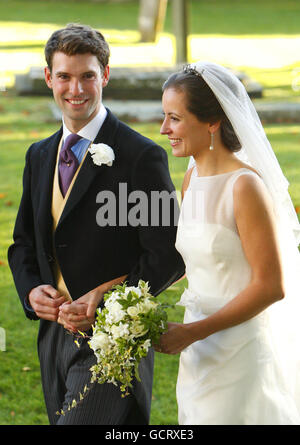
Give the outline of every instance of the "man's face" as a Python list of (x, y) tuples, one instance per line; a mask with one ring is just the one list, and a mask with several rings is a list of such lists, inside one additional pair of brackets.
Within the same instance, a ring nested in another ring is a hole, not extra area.
[(52, 65), (52, 73), (47, 66), (45, 69), (45, 79), (48, 87), (52, 89), (54, 98), (63, 115), (65, 123), (70, 131), (77, 132), (96, 116), (100, 108), (102, 97), (102, 89), (107, 85), (109, 77), (109, 66), (106, 67), (102, 76), (99, 63), (97, 57), (90, 53), (69, 56), (61, 52), (55, 52), (53, 56)]

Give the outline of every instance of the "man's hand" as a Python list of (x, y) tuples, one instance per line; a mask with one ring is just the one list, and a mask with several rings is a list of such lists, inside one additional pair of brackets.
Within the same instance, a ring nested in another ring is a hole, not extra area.
[(53, 321), (57, 321), (59, 311), (59, 307), (66, 301), (66, 298), (60, 294), (57, 290), (50, 285), (40, 285), (40, 286), (33, 288), (28, 295), (28, 299), (31, 306), (35, 312), (38, 317), (47, 320)]
[(96, 310), (103, 298), (104, 294), (117, 284), (121, 284), (125, 279), (127, 275), (122, 276), (100, 285), (71, 303), (67, 302), (60, 307), (58, 322), (62, 324), (67, 329), (75, 333), (78, 331), (85, 331), (89, 330), (95, 321)]
[(63, 324), (65, 328), (75, 333), (79, 330), (81, 331), (85, 331), (90, 329), (95, 320), (95, 315), (98, 304), (100, 303), (104, 295), (99, 286), (98, 287), (79, 298), (75, 301), (71, 303), (67, 302), (59, 308), (59, 323)]

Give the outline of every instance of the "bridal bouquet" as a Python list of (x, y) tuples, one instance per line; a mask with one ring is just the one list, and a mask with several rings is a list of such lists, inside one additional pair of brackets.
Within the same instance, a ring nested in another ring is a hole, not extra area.
[[(122, 398), (129, 394), (128, 390), (132, 385), (133, 377), (140, 381), (138, 366), (142, 358), (146, 356), (150, 347), (154, 344), (159, 343), (160, 336), (167, 330), (167, 314), (165, 310), (170, 305), (162, 304), (150, 294), (148, 283), (140, 280), (137, 287), (129, 287), (125, 284), (115, 286), (111, 291), (104, 295), (104, 308), (97, 309), (97, 314), (91, 338), (79, 331), (80, 335), (84, 338), (89, 338), (88, 342), (97, 359), (97, 363), (90, 368), (92, 374), (90, 383), (112, 383), (120, 387)], [(81, 401), (89, 390), (86, 384), (83, 393), (79, 394)], [(68, 407), (68, 411), (78, 405), (74, 399)], [(64, 415), (65, 413), (62, 409), (57, 415)], [(78, 340), (74, 342), (80, 347)]]
[(97, 363), (91, 368), (92, 374), (91, 382), (120, 384), (120, 389), (124, 398), (127, 394), (134, 376), (140, 381), (138, 367), (141, 359), (146, 356), (153, 343), (158, 343), (161, 334), (167, 330), (167, 314), (164, 310), (167, 306), (160, 303), (150, 294), (148, 284), (140, 280), (137, 287), (128, 287), (124, 284), (117, 286), (104, 296), (105, 305), (103, 309), (98, 309), (92, 336), (89, 343), (97, 358)]

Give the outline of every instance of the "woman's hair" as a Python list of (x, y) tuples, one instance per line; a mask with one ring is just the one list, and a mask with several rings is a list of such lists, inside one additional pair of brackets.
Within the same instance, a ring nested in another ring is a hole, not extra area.
[(189, 112), (195, 115), (200, 122), (208, 122), (212, 124), (221, 121), (220, 127), (221, 131), (221, 138), (223, 143), (230, 151), (235, 152), (241, 150), (241, 145), (228, 118), (219, 103), (214, 94), (199, 72), (187, 66), (184, 71), (172, 74), (163, 85), (162, 90), (164, 91), (169, 88), (171, 88), (185, 93), (186, 101), (186, 106)]
[(109, 61), (110, 52), (108, 44), (102, 34), (98, 31), (86, 25), (76, 24), (69, 24), (64, 28), (56, 31), (52, 34), (47, 43), (45, 49), (45, 57), (50, 71), (52, 71), (52, 62), (54, 53), (59, 51), (69, 56), (80, 54), (90, 53), (96, 56), (99, 62), (102, 74)]

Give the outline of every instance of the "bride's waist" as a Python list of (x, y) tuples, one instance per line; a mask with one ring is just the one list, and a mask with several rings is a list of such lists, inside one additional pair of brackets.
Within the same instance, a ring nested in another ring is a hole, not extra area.
[[(216, 295), (205, 295), (195, 291), (190, 288), (186, 288), (181, 296), (181, 299), (176, 304), (185, 307), (184, 323), (190, 323), (204, 319), (213, 314), (223, 307), (227, 303), (237, 295), (233, 295), (230, 297), (224, 298), (224, 296)], [(264, 311), (249, 320), (229, 329), (227, 335), (231, 335), (229, 331), (238, 337), (240, 336), (241, 341), (248, 340), (254, 337), (260, 333), (265, 336), (268, 330), (268, 315), (266, 311)], [(222, 335), (224, 336), (224, 330)]]
[(198, 291), (189, 286), (189, 287), (185, 289), (180, 299), (177, 303), (177, 305), (183, 306), (188, 310), (206, 315), (212, 314), (218, 310), (231, 300), (236, 295), (226, 293), (216, 292), (205, 293), (200, 291)]

